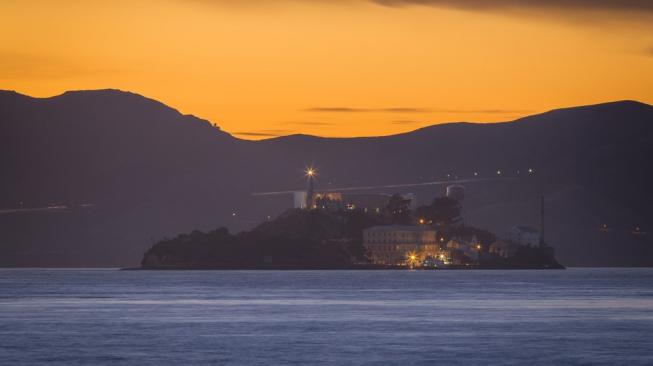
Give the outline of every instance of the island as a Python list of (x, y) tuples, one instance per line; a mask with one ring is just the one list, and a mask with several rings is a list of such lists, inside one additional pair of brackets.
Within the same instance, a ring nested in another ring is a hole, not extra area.
[(411, 208), (411, 197), (399, 194), (389, 195), (384, 206), (373, 208), (364, 205), (344, 204), (342, 200), (326, 194), (311, 194), (311, 199), (304, 206), (287, 210), (274, 219), (270, 218), (250, 230), (232, 234), (225, 227), (206, 232), (196, 231), (157, 241), (143, 256), (139, 269), (536, 269), (565, 269), (554, 257), (554, 248), (546, 244), (537, 231), (527, 227), (515, 227), (509, 238), (500, 238), (492, 232), (463, 224), (461, 218), (461, 205), (459, 200), (446, 196), (436, 198), (428, 205)]

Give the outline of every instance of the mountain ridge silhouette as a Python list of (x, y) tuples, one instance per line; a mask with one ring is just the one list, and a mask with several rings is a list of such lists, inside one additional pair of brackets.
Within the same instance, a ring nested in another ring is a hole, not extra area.
[[(196, 229), (207, 230), (226, 225), (233, 231), (246, 229), (291, 205), (290, 197), (252, 198), (252, 192), (303, 189), (302, 168), (314, 163), (320, 171), (318, 187), (376, 185), (441, 180), (450, 177), (494, 176), (499, 169), (506, 175), (514, 175), (521, 168), (522, 176), (513, 183), (468, 184), (465, 205), (466, 223), (503, 233), (513, 224), (537, 225), (539, 195), (547, 197), (546, 235), (551, 245), (557, 246), (560, 260), (565, 265), (653, 265), (651, 199), (647, 188), (653, 185), (653, 177), (646, 167), (653, 157), (653, 106), (633, 100), (557, 109), (507, 122), (483, 124), (464, 122), (439, 124), (396, 135), (373, 137), (331, 138), (297, 134), (256, 141), (238, 139), (208, 121), (182, 113), (155, 100), (114, 89), (73, 91), (49, 98), (34, 98), (10, 91), (0, 91), (0, 170), (4, 178), (0, 183), (0, 209), (35, 208), (56, 204), (67, 205), (68, 210), (0, 214), (0, 266), (127, 266), (137, 263), (152, 240)], [(413, 188), (421, 204), (443, 193), (444, 187)], [(636, 236), (629, 232), (638, 225), (652, 233)], [(597, 230), (602, 223), (610, 223), (611, 232)], [(536, 169), (534, 176), (523, 176), (527, 168)]]

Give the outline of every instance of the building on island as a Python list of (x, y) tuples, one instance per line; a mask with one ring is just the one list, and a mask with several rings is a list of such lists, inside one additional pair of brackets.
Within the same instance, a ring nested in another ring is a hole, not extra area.
[(517, 244), (524, 246), (540, 246), (540, 234), (538, 230), (534, 228), (526, 226), (515, 226), (510, 229), (509, 236), (509, 240)]
[(422, 263), (432, 258), (437, 258), (440, 254), (440, 249), (437, 241), (435, 229), (419, 226), (390, 225), (388, 226), (376, 226), (363, 230), (363, 245), (370, 254), (370, 258), (374, 264), (387, 265), (406, 265), (414, 263)]
[(295, 208), (299, 208), (303, 209), (306, 208), (307, 192), (305, 191), (295, 191), (293, 194), (293, 199), (294, 203), (293, 207)]
[[(446, 248), (451, 251), (457, 251), (463, 254), (468, 258), (473, 261), (478, 261), (482, 246), (480, 242), (476, 236), (472, 235), (473, 236), (465, 238), (463, 237), (455, 237), (449, 240), (446, 245)], [(453, 264), (462, 264), (455, 260), (453, 260)]]
[(507, 258), (512, 257), (518, 251), (519, 245), (513, 242), (505, 240), (500, 239), (492, 243), (489, 248), (489, 253), (500, 257)]
[[(312, 194), (311, 205), (310, 209), (360, 209), (365, 211), (380, 212), (386, 208), (392, 195), (380, 193), (352, 193), (330, 192), (316, 192)], [(307, 191), (296, 191), (294, 194), (294, 208), (299, 208), (303, 209), (307, 208), (308, 196)], [(416, 195), (412, 193), (401, 194), (403, 198), (410, 201), (409, 206), (410, 210), (416, 210), (417, 206), (417, 202)]]
[(465, 187), (461, 185), (450, 185), (446, 187), (446, 197), (461, 202), (464, 200), (465, 194)]

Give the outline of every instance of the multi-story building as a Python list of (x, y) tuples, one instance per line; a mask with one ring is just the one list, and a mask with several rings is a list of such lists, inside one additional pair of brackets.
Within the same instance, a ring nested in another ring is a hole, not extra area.
[(428, 258), (435, 258), (441, 253), (436, 238), (436, 231), (431, 228), (419, 226), (388, 225), (390, 226), (376, 226), (363, 230), (363, 244), (370, 254), (373, 264), (392, 265), (402, 265), (412, 263), (421, 263)]

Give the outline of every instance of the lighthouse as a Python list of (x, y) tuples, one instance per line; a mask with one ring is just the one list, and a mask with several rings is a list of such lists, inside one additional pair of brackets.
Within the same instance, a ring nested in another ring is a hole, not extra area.
[(539, 243), (539, 247), (542, 248), (546, 246), (546, 244), (544, 238), (544, 195), (541, 195), (540, 200), (540, 230)]
[(306, 194), (306, 206), (305, 204), (306, 209), (312, 209), (313, 205), (314, 188), (316, 171), (314, 168), (311, 167), (307, 169), (305, 173), (308, 181), (308, 186)]

